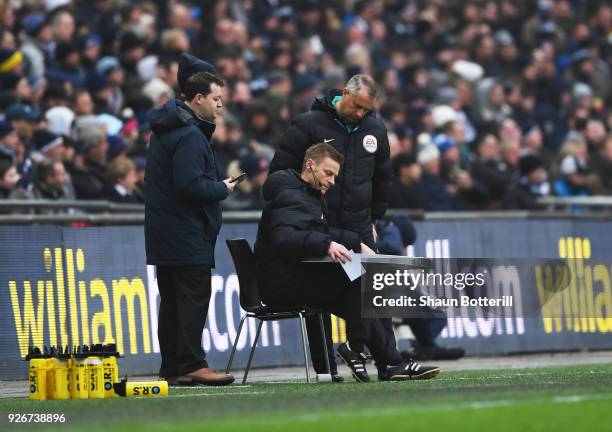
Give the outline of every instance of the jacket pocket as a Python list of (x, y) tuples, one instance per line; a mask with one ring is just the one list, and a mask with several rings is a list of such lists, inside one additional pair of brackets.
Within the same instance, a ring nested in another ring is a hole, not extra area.
[(220, 230), (221, 226), (221, 216), (220, 209), (216, 204), (213, 209), (208, 206), (205, 207), (202, 212), (204, 223), (204, 239), (209, 241), (213, 241), (217, 236)]

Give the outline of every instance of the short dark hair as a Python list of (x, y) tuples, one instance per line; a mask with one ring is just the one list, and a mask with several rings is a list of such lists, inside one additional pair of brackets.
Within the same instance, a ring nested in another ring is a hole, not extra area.
[(62, 161), (57, 159), (51, 158), (44, 158), (36, 167), (36, 176), (39, 181), (44, 183), (49, 177), (55, 176), (55, 168), (57, 163), (62, 163)]
[(342, 165), (344, 160), (344, 156), (332, 146), (328, 144), (324, 143), (318, 143), (313, 145), (307, 149), (305, 154), (302, 166), (302, 171), (304, 171), (306, 167), (306, 160), (311, 159), (318, 163), (326, 157), (328, 157)]
[(198, 72), (189, 77), (186, 82), (183, 91), (187, 100), (192, 100), (197, 94), (201, 94), (207, 97), (211, 92), (211, 85), (216, 84), (221, 87), (225, 86), (225, 81), (218, 76), (207, 72)]

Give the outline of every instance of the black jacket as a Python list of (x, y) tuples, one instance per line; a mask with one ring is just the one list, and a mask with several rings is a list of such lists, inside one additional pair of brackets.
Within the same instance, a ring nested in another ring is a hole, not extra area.
[(356, 252), (360, 252), (360, 238), (355, 232), (329, 227), (324, 216), (324, 202), (319, 191), (314, 189), (306, 182), (302, 180), (298, 172), (289, 169), (275, 172), (269, 176), (263, 188), (264, 197), (268, 203), (262, 214), (258, 229), (255, 251), (257, 266), (257, 277), (264, 299), (272, 293), (296, 282), (300, 278), (299, 260), (306, 257), (322, 257), (326, 255), (331, 241), (335, 241)]
[(227, 197), (228, 191), (224, 183), (220, 180), (210, 139), (215, 127), (213, 123), (198, 119), (185, 103), (178, 100), (171, 100), (148, 115), (153, 133), (147, 156), (145, 191), (145, 240), (148, 264), (159, 265), (209, 265), (214, 267), (214, 247), (221, 224), (221, 212), (219, 202)]
[(430, 211), (454, 211), (461, 210), (461, 208), (457, 201), (449, 194), (446, 188), (446, 185), (440, 176), (432, 176), (424, 172), (418, 185), (422, 197), (424, 197), (425, 210)]
[(400, 179), (396, 177), (393, 181), (389, 196), (389, 200), (390, 208), (397, 209), (425, 209), (425, 200), (419, 187), (418, 183), (415, 182), (409, 185), (402, 183)]
[(122, 194), (113, 186), (109, 186), (106, 191), (106, 197), (109, 201), (122, 204), (143, 204), (139, 196), (134, 192)]
[(519, 180), (507, 188), (506, 192), (503, 199), (503, 208), (511, 210), (532, 210), (530, 211), (544, 210), (545, 206), (537, 202), (537, 198), (543, 195), (538, 192), (536, 185), (529, 184), (524, 178), (520, 178)]
[(514, 177), (513, 179), (514, 172), (509, 166), (504, 163), (489, 159), (490, 160), (477, 159), (471, 167), (471, 172), (473, 179), (486, 186), (489, 192), (491, 199), (496, 201), (502, 199), (507, 189), (513, 183)]
[(74, 164), (71, 164), (67, 166), (68, 171), (70, 172), (77, 199), (105, 199), (106, 166), (101, 163), (86, 159), (83, 168), (79, 167)]
[(316, 143), (327, 142), (344, 155), (345, 159), (335, 185), (326, 196), (327, 208), (326, 215), (331, 226), (340, 227), (357, 232), (363, 237), (371, 235), (371, 223), (383, 216), (388, 206), (388, 196), (391, 179), (391, 171), (390, 154), (387, 131), (382, 121), (371, 112), (350, 132), (340, 120), (331, 102), (334, 97), (341, 94), (334, 90), (328, 97), (315, 100), (310, 111), (297, 116), (283, 137), (270, 167), (270, 172), (290, 168), (300, 171), (306, 149)]

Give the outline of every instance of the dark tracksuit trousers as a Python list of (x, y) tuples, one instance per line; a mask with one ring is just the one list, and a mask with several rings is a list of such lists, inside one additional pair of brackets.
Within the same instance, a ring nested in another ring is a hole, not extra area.
[[(359, 331), (380, 342), (383, 353), (383, 357), (387, 359), (385, 364), (381, 364), (381, 360), (376, 360), (377, 368), (383, 368), (388, 364), (401, 364), (402, 358), (397, 349), (391, 318), (380, 318), (363, 320), (363, 324), (369, 328)], [(326, 373), (322, 336), (320, 330), (319, 320), (317, 316), (306, 317), (306, 324), (308, 333), (311, 356), (316, 373)], [(327, 347), (331, 372), (336, 374), (337, 370), (331, 335), (331, 314), (323, 314)], [(363, 352), (363, 341), (351, 331), (347, 322), (347, 339), (352, 350)], [(375, 244), (371, 231), (363, 237), (362, 242), (372, 249), (376, 250)], [(360, 319), (361, 304), (359, 300), (354, 311)], [(360, 278), (353, 283), (360, 294)], [(344, 283), (350, 283), (344, 273)], [(336, 263), (335, 267), (343, 271)], [(370, 350), (373, 356), (375, 354)]]
[[(301, 264), (300, 271), (295, 283), (287, 286), (263, 296), (264, 303), (284, 305), (301, 304), (326, 310), (346, 321), (347, 336), (352, 350), (363, 352), (366, 345), (380, 368), (388, 364), (399, 364), (402, 359), (396, 348), (393, 332), (390, 339), (381, 320), (361, 318), (361, 295), (360, 278), (351, 283), (340, 266), (332, 263)], [(306, 320), (309, 327), (309, 340), (314, 363), (317, 373), (325, 373), (325, 362), (318, 318), (314, 316)], [(328, 349), (331, 359), (330, 363), (333, 371), (334, 366), (329, 319), (329, 314), (326, 314), (327, 328)]]
[(201, 339), (207, 316), (211, 294), (211, 266), (197, 265), (199, 266), (157, 266), (157, 282), (161, 299), (158, 322), (158, 336), (162, 360), (159, 375), (163, 377), (177, 377), (208, 366), (206, 361)]

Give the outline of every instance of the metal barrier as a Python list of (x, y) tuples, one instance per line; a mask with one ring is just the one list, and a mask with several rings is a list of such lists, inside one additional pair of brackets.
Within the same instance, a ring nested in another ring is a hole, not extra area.
[(542, 197), (538, 199), (538, 203), (547, 206), (548, 211), (558, 211), (556, 210), (570, 211), (579, 207), (580, 211), (592, 212), (593, 211), (612, 211), (612, 197), (608, 196), (587, 196), (565, 197), (553, 197)]
[(47, 211), (62, 210), (68, 213), (79, 211), (84, 211), (94, 213), (106, 212), (111, 213), (138, 213), (144, 211), (144, 204), (121, 204), (103, 200), (27, 200), (9, 199), (7, 200), (0, 200), (0, 214), (14, 213), (18, 210), (26, 212)]
[[(83, 223), (89, 225), (142, 225), (144, 221), (144, 204), (121, 204), (99, 200), (70, 200), (66, 201), (42, 200), (0, 200), (0, 225), (58, 225)], [(538, 199), (541, 204), (548, 206), (547, 211), (523, 211), (519, 210), (497, 211), (428, 212), (411, 209), (391, 209), (387, 212), (386, 217), (400, 216), (408, 216), (413, 220), (467, 220), (490, 219), (579, 219), (612, 220), (612, 197), (600, 197), (545, 197)], [(223, 211), (223, 219), (225, 223), (243, 223), (258, 222), (262, 211), (254, 210), (252, 211)], [(581, 212), (576, 212), (576, 206), (580, 207)]]

